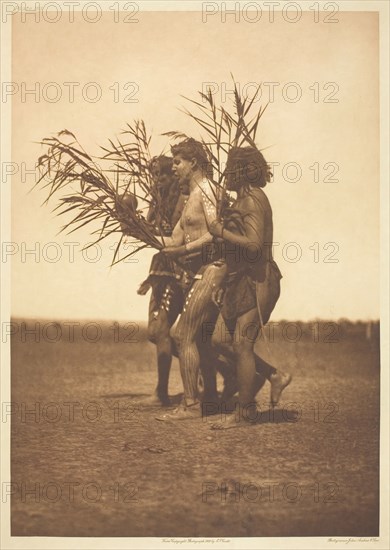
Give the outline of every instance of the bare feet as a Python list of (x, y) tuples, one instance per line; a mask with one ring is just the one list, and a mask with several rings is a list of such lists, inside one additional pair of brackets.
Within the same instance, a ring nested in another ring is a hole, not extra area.
[(210, 426), (210, 429), (215, 430), (224, 430), (237, 428), (249, 425), (254, 423), (249, 420), (238, 415), (233, 413), (229, 415), (225, 415), (223, 419), (220, 422), (214, 423)]
[(291, 383), (292, 377), (289, 373), (285, 373), (279, 370), (275, 373), (270, 376), (271, 392), (271, 404), (274, 408), (278, 403), (281, 395), (284, 389)]
[(235, 409), (232, 414), (228, 415), (222, 415), (221, 413), (221, 418), (220, 422), (214, 423), (211, 425), (211, 429), (216, 430), (232, 429), (241, 427), (256, 423), (259, 419), (260, 411), (258, 410), (255, 402), (251, 402), (244, 406), (237, 402)]
[(156, 420), (164, 422), (177, 421), (196, 419), (201, 419), (201, 413), (199, 403), (194, 404), (189, 406), (182, 404), (171, 412), (160, 415), (155, 417)]
[(210, 427), (210, 429), (215, 430), (223, 430), (237, 428), (239, 427), (240, 423), (233, 413), (232, 415), (226, 415), (224, 419), (219, 422), (215, 423), (213, 423)]

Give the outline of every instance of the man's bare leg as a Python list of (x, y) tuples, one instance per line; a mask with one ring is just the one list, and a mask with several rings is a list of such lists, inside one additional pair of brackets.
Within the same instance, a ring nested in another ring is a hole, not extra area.
[(155, 394), (158, 401), (165, 406), (170, 406), (170, 401), (168, 391), (169, 376), (171, 367), (172, 357), (172, 341), (169, 332), (170, 327), (168, 322), (166, 321), (163, 332), (160, 333), (155, 342), (156, 346), (157, 356), (158, 382)]
[(256, 367), (254, 350), (254, 346), (258, 331), (258, 313), (256, 307), (238, 318), (234, 335), (233, 346), (233, 350), (237, 359), (237, 376), (239, 391), (239, 401), (242, 411), (241, 410), (244, 419), (244, 409), (255, 406), (254, 400), (255, 396), (255, 387)]
[(157, 360), (158, 378), (157, 386), (154, 395), (150, 398), (144, 401), (146, 403), (167, 406), (171, 404), (169, 399), (168, 388), (169, 378), (174, 348), (174, 343), (170, 335), (170, 329), (177, 317), (174, 310), (178, 311), (179, 308), (174, 308), (173, 313), (171, 308), (176, 305), (170, 302), (176, 298), (171, 290), (170, 285), (166, 285), (161, 303), (156, 301), (154, 288), (153, 288), (150, 304), (149, 313), (148, 332), (149, 340), (156, 345)]
[[(199, 400), (198, 383), (201, 355), (198, 348), (202, 328), (215, 314), (215, 306), (212, 301), (212, 294), (221, 283), (226, 272), (226, 266), (210, 264), (203, 273), (202, 279), (196, 280), (188, 293), (176, 331), (175, 338), (178, 342), (180, 367), (184, 390), (184, 406), (179, 413), (165, 415), (158, 420), (182, 419), (194, 417), (194, 410), (199, 417)], [(206, 386), (206, 392), (209, 392), (211, 386), (209, 378), (210, 373), (206, 372), (205, 382)]]
[[(185, 400), (190, 404), (198, 401), (197, 389), (198, 389), (197, 383), (200, 365), (200, 357), (201, 335), (204, 334), (203, 327), (205, 323), (209, 322), (215, 315), (215, 306), (212, 301), (212, 295), (215, 290), (221, 283), (226, 271), (225, 266), (210, 264), (203, 273), (202, 279), (196, 280), (188, 294), (177, 329), (176, 337), (180, 343), (179, 346), (180, 365), (184, 388)], [(202, 344), (202, 355), (205, 356), (205, 351)], [(208, 390), (206, 382), (206, 391)], [(205, 381), (209, 378), (206, 376)]]
[[(238, 391), (238, 385), (236, 371), (236, 356), (233, 349), (233, 336), (229, 331), (222, 315), (219, 315), (215, 328), (212, 340), (213, 346), (221, 355), (227, 359), (224, 363), (221, 359), (217, 363), (220, 367), (217, 366), (224, 378), (225, 386), (220, 400), (227, 401)], [(255, 360), (256, 375), (255, 384), (255, 396), (265, 384), (266, 379), (271, 380), (272, 375), (277, 371), (273, 366), (267, 363), (255, 353)]]
[(226, 400), (233, 395), (237, 389), (239, 393), (239, 416), (233, 415), (224, 422), (213, 427), (220, 429), (237, 427), (242, 420), (249, 420), (256, 416), (256, 408), (255, 399), (256, 395), (263, 385), (267, 378), (271, 384), (271, 403), (273, 407), (278, 401), (282, 392), (291, 380), (291, 376), (276, 369), (254, 353), (254, 345), (259, 331), (260, 323), (257, 307), (237, 319), (235, 331), (232, 337), (221, 314), (218, 319), (213, 336), (213, 344), (225, 357), (229, 357), (229, 366), (236, 358), (237, 366), (237, 379), (233, 375), (230, 384), (225, 388), (223, 396)]
[[(200, 356), (200, 368), (203, 384), (202, 403), (213, 403), (217, 407), (219, 399), (218, 397), (216, 377), (217, 367), (219, 362), (211, 344), (211, 337), (208, 337), (206, 341), (203, 339), (198, 339), (198, 348)], [(218, 315), (218, 311), (215, 311), (214, 316), (210, 311), (210, 319), (214, 318)]]
[(237, 361), (237, 379), (239, 392), (239, 396), (235, 413), (227, 417), (222, 421), (212, 426), (213, 429), (226, 429), (241, 427), (245, 421), (255, 421), (257, 414), (257, 409), (255, 400), (256, 390), (256, 370), (255, 355), (253, 349), (257, 334), (256, 333), (259, 323), (257, 308), (255, 308), (240, 317), (237, 321), (233, 338), (232, 348)]

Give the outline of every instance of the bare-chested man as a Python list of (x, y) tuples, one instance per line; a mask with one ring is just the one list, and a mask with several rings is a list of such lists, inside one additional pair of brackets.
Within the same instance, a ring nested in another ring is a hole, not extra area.
[[(221, 286), (226, 276), (228, 266), (225, 260), (217, 259), (210, 252), (213, 239), (210, 229), (218, 226), (216, 207), (216, 190), (205, 175), (208, 164), (207, 156), (201, 144), (193, 139), (189, 139), (171, 148), (174, 159), (173, 168), (183, 189), (187, 184), (189, 191), (189, 198), (185, 206), (180, 220), (174, 230), (168, 246), (162, 251), (171, 259), (188, 259), (187, 263), (195, 274), (192, 285), (188, 291), (175, 336), (179, 346), (180, 366), (184, 389), (184, 400), (182, 406), (171, 414), (163, 415), (160, 420), (180, 420), (199, 416), (199, 405), (197, 380), (200, 365), (205, 383), (205, 391), (204, 402), (216, 403), (215, 366), (222, 372), (222, 362), (218, 360), (209, 340), (204, 341), (203, 335), (210, 334), (209, 325), (215, 324), (218, 316), (218, 311), (212, 297)], [(267, 377), (271, 383), (271, 399), (275, 405), (286, 384), (286, 379), (273, 368), (269, 371), (268, 365), (255, 355), (257, 378), (255, 382), (255, 394), (262, 386)], [(218, 349), (227, 359), (225, 365), (230, 373), (234, 370), (234, 366), (237, 356), (229, 347), (223, 346)], [(234, 394), (234, 384), (232, 389), (226, 384), (227, 376), (223, 398)]]
[[(260, 151), (253, 147), (236, 147), (230, 151), (227, 164), (227, 189), (237, 192), (237, 199), (224, 215), (224, 224), (216, 220), (210, 225), (210, 233), (224, 241), (228, 275), (222, 310), (215, 329), (213, 340), (214, 344), (220, 351), (236, 360), (239, 395), (239, 417), (231, 416), (217, 427), (228, 428), (240, 426), (243, 420), (252, 420), (256, 418), (256, 408), (255, 397), (258, 390), (257, 373), (261, 372), (271, 383), (271, 404), (276, 405), (283, 390), (291, 381), (291, 376), (278, 370), (254, 354), (254, 345), (260, 329), (267, 323), (280, 294), (280, 272), (272, 257), (273, 227), (271, 207), (267, 197), (261, 188), (266, 185), (270, 175), (269, 167)], [(231, 334), (230, 342), (223, 341), (222, 335)]]
[[(158, 373), (158, 382), (154, 395), (142, 401), (142, 404), (170, 405), (168, 386), (172, 355), (178, 356), (177, 347), (170, 334), (170, 329), (179, 315), (182, 311), (184, 302), (183, 296), (193, 282), (193, 278), (203, 260), (199, 252), (182, 259), (187, 261), (179, 265), (164, 254), (160, 253), (153, 255), (148, 278), (140, 285), (138, 293), (144, 295), (152, 288), (152, 293), (149, 305), (148, 332), (149, 340), (156, 344)], [(176, 223), (180, 218), (189, 194), (188, 180), (175, 178), (172, 170), (173, 158), (165, 156), (154, 157), (151, 163), (151, 170), (155, 186), (154, 198), (147, 215), (147, 220), (155, 225), (156, 231), (163, 236), (162, 241), (166, 244)], [(211, 357), (209, 353), (203, 362), (209, 367), (205, 375), (206, 383), (206, 396), (215, 398), (215, 386), (214, 365), (225, 378), (225, 385), (225, 390), (235, 367), (226, 360), (217, 357), (210, 367)], [(128, 202), (131, 208), (136, 208), (136, 198), (130, 192), (122, 200), (123, 204)], [(209, 302), (213, 315), (213, 322), (217, 317), (217, 309)], [(126, 233), (125, 218), (122, 229)]]
[(210, 224), (216, 220), (217, 213), (216, 206), (217, 202), (215, 186), (207, 179), (208, 161), (207, 155), (201, 143), (189, 138), (172, 147), (173, 161), (173, 169), (183, 190), (187, 187), (189, 195), (180, 219), (174, 229), (170, 239), (165, 239), (166, 246), (162, 251), (169, 259), (185, 262), (186, 268), (193, 276), (189, 283), (182, 313), (176, 331), (175, 338), (178, 344), (180, 368), (184, 390), (184, 398), (182, 406), (172, 413), (158, 419), (162, 420), (191, 418), (200, 416), (198, 389), (198, 376), (201, 366), (205, 389), (204, 401), (212, 401), (217, 399), (215, 376), (215, 364), (210, 353), (211, 341), (204, 341), (203, 325), (217, 318), (218, 311), (212, 300), (212, 294), (220, 285), (226, 273), (226, 266), (224, 262), (218, 262), (208, 246), (214, 240), (209, 230)]
[[(156, 345), (158, 374), (158, 380), (155, 393), (151, 398), (144, 401), (145, 403), (169, 406), (168, 384), (174, 344), (170, 335), (170, 330), (183, 308), (183, 292), (177, 280), (180, 278), (179, 271), (165, 255), (159, 253), (153, 256), (148, 277), (140, 286), (138, 294), (145, 295), (151, 287), (152, 292), (149, 304), (148, 331), (149, 340)], [(172, 234), (172, 230), (180, 218), (186, 198), (177, 182), (172, 171), (172, 158), (165, 156), (154, 157), (151, 163), (151, 171), (156, 189), (154, 201), (148, 211), (147, 220), (155, 225), (157, 230), (164, 237), (168, 237)]]

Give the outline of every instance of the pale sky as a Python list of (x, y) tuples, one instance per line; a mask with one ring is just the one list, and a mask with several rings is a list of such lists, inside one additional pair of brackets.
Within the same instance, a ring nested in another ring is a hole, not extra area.
[[(78, 18), (72, 24), (63, 19), (53, 24), (14, 17), (13, 25), (12, 80), (19, 87), (13, 96), (12, 159), (20, 167), (12, 182), (12, 240), (14, 244), (12, 270), (12, 316), (78, 319), (146, 320), (149, 296), (140, 298), (135, 291), (148, 272), (152, 250), (139, 255), (137, 263), (123, 263), (110, 269), (113, 240), (101, 245), (102, 256), (97, 262), (85, 261), (80, 250), (90, 240), (88, 229), (71, 235), (56, 235), (64, 221), (50, 211), (58, 204), (54, 198), (50, 207), (40, 207), (46, 195), (41, 191), (28, 192), (35, 180), (33, 174), (25, 174), (23, 169), (31, 170), (44, 149), (34, 143), (63, 129), (71, 130), (90, 154), (99, 154), (99, 146), (118, 135), (127, 122), (141, 117), (154, 136), (152, 147), (157, 155), (168, 142), (160, 133), (175, 129), (199, 138), (199, 130), (178, 108), (185, 103), (181, 95), (195, 98), (206, 82), (214, 82), (219, 90), (231, 89), (231, 71), (242, 88), (251, 83), (279, 83), (262, 120), (257, 142), (269, 162), (277, 162), (274, 181), (265, 188), (274, 212), (275, 258), (283, 274), (281, 295), (272, 319), (375, 319), (379, 317), (379, 143), (378, 16), (374, 13), (338, 13), (338, 24), (313, 23), (313, 13), (307, 13), (294, 25), (276, 15), (274, 24), (264, 20), (254, 24), (211, 16), (204, 24), (200, 13), (138, 12), (138, 24), (114, 23), (114, 12), (106, 12), (95, 25)], [(82, 88), (94, 81), (101, 91), (101, 99), (94, 103), (83, 98)], [(55, 81), (63, 96), (56, 102), (44, 101), (56, 93), (44, 85)], [(298, 163), (303, 174), (298, 182), (289, 181), (296, 173), (285, 164)], [(37, 98), (22, 92), (33, 87), (40, 82)], [(292, 262), (296, 249), (285, 245), (296, 242), (302, 258)], [(270, 85), (263, 85), (262, 105), (268, 101)], [(137, 103), (124, 103), (125, 96), (134, 90)], [(69, 82), (76, 82), (73, 102), (69, 101)], [(216, 100), (230, 104), (229, 96), (216, 92)], [(23, 251), (37, 247), (36, 257)], [(76, 243), (72, 262), (69, 243)], [(315, 168), (319, 167), (319, 182), (314, 182)], [(61, 256), (58, 262), (49, 262), (58, 252)], [(297, 89), (302, 98), (292, 103)], [(128, 82), (138, 86), (123, 89)], [(320, 260), (314, 261), (317, 246)], [(118, 86), (119, 98), (114, 97)]]

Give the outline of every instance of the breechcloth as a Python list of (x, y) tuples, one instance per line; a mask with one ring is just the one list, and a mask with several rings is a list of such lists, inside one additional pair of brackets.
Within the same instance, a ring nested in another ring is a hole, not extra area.
[(236, 324), (238, 318), (252, 309), (257, 308), (259, 312), (260, 321), (260, 325), (263, 326), (268, 322), (272, 312), (280, 296), (280, 281), (282, 277), (280, 270), (274, 260), (268, 260), (265, 269), (265, 276), (263, 281), (256, 281), (247, 270), (229, 274), (226, 283), (226, 288), (223, 305), (221, 311), (223, 317), (228, 331), (233, 335)]
[(161, 311), (166, 311), (169, 323), (172, 324), (180, 313), (183, 305), (183, 292), (180, 285), (180, 280), (182, 276), (181, 270), (172, 262), (165, 257), (162, 253), (158, 253), (153, 256), (150, 269), (149, 275), (145, 282), (148, 282), (152, 288), (152, 294), (149, 305), (149, 319), (156, 319)]
[(170, 325), (172, 325), (182, 310), (183, 306), (183, 292), (176, 280), (167, 278), (161, 278), (161, 280), (155, 283), (152, 283), (152, 293), (149, 305), (149, 319), (157, 319), (161, 311), (165, 311)]

